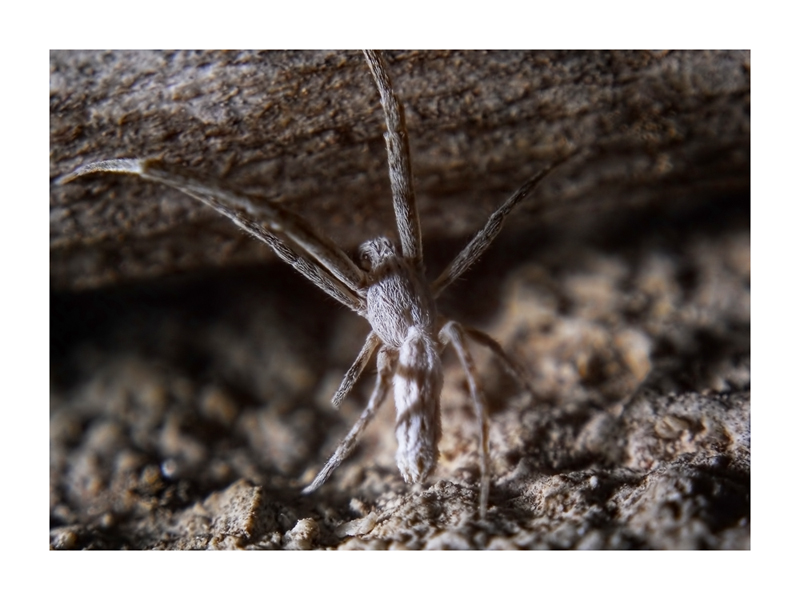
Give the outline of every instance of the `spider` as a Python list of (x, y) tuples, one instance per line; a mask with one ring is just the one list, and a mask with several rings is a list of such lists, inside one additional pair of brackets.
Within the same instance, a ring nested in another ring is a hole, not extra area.
[(275, 203), (255, 204), (244, 195), (152, 159), (112, 159), (87, 164), (60, 179), (63, 184), (90, 173), (107, 172), (131, 174), (181, 190), (232, 220), (238, 226), (269, 246), (277, 255), (329, 295), (368, 320), (373, 329), (331, 400), (337, 408), (356, 383), (373, 354), (377, 353), (377, 381), (364, 411), (314, 480), (302, 490), (306, 494), (318, 489), (350, 454), (392, 386), (396, 408), (397, 466), (406, 483), (422, 482), (436, 466), (441, 435), (440, 397), (443, 381), (441, 354), (447, 345), (452, 345), (464, 370), (480, 428), (480, 515), (485, 516), (488, 504), (489, 480), (488, 420), (486, 403), (467, 344), (467, 338), (492, 350), (508, 370), (527, 388), (521, 367), (488, 334), (437, 315), (436, 298), (482, 256), (497, 235), (510, 212), (551, 171), (568, 157), (558, 159), (529, 179), (491, 215), (484, 226), (431, 284), (426, 281), (420, 225), (413, 187), (408, 137), (403, 108), (395, 93), (384, 60), (378, 51), (363, 51), (378, 90), (385, 118), (389, 174), (400, 247), (384, 236), (361, 244), (358, 265), (327, 236), (301, 217)]

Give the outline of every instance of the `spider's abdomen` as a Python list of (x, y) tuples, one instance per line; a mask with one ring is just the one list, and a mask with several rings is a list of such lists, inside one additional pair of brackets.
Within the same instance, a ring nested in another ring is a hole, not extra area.
[(438, 445), (441, 435), (439, 401), (443, 380), (442, 366), (436, 342), (424, 331), (411, 326), (400, 348), (397, 368), (393, 380), (396, 409), (396, 434), (398, 445), (396, 461), (401, 474), (406, 482), (419, 482), (425, 479), (435, 467), (438, 457)]

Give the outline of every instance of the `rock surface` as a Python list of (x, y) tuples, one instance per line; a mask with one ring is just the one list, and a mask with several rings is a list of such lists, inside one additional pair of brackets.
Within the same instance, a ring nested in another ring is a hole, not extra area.
[[(721, 202), (749, 190), (749, 52), (398, 52), (387, 55), (389, 70), (406, 110), (420, 212), (428, 239), (460, 240), (478, 228), (493, 208), (540, 168), (570, 146), (584, 151), (543, 185), (535, 198), (517, 211), (513, 225), (521, 231), (542, 224), (595, 216), (645, 206), (675, 207), (713, 198)], [(108, 158), (159, 157), (265, 199), (281, 202), (326, 229), (343, 248), (353, 250), (364, 240), (387, 232), (391, 219), (381, 111), (376, 91), (360, 52), (52, 52), (51, 57), (51, 177), (55, 179), (89, 162)], [(51, 281), (60, 289), (82, 289), (210, 267), (261, 263), (275, 259), (267, 248), (247, 238), (207, 208), (176, 192), (126, 176), (96, 176), (51, 189)]]
[[(492, 483), (487, 519), (478, 519), (477, 431), (464, 374), (447, 351), (440, 466), (424, 485), (406, 486), (394, 466), (393, 408), (385, 406), (351, 458), (312, 496), (299, 494), (358, 416), (373, 382), (374, 364), (337, 413), (329, 400), (368, 332), (368, 325), (272, 259), (261, 248), (191, 201), (129, 178), (99, 177), (52, 189), (51, 314), (51, 548), (495, 548), (750, 548), (750, 416), (749, 53), (600, 54), (397, 53), (390, 56), (390, 68), (409, 115), (429, 275), (438, 273), (490, 211), (567, 140), (592, 151), (554, 173), (479, 264), (442, 296), (442, 313), (488, 331), (526, 367), (532, 392), (523, 391), (486, 352), (474, 349), (490, 408)], [(330, 230), (346, 249), (392, 226), (377, 100), (358, 54), (141, 54), (54, 53), (51, 57), (52, 176), (61, 175), (89, 159), (159, 152), (249, 191), (276, 180), (280, 189), (266, 191)], [(265, 81), (278, 91), (272, 106), (256, 91)]]

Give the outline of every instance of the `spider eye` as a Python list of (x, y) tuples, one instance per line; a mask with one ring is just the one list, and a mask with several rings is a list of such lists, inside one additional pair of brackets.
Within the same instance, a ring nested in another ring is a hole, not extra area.
[(366, 270), (370, 270), (372, 265), (371, 257), (368, 251), (364, 250), (365, 251), (360, 252), (359, 258), (360, 262), (360, 266)]

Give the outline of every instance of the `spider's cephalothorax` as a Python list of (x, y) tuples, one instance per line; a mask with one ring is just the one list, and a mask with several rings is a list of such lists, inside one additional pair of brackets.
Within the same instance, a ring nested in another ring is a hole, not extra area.
[(405, 340), (407, 330), (412, 326), (433, 337), (436, 318), (435, 304), (428, 284), (424, 280), (424, 276), (399, 253), (392, 242), (384, 237), (363, 243), (360, 248), (361, 263), (367, 266), (366, 317), (381, 340), (388, 347), (399, 349)]
[(385, 135), (395, 215), (400, 241), (400, 249), (386, 238), (378, 238), (360, 245), (361, 269), (332, 240), (301, 217), (273, 202), (254, 204), (248, 197), (217, 184), (209, 183), (151, 159), (114, 159), (89, 164), (60, 179), (62, 184), (94, 171), (128, 173), (176, 188), (210, 206), (271, 248), (282, 259), (332, 297), (369, 320), (373, 330), (331, 401), (336, 407), (349, 392), (376, 351), (378, 374), (376, 386), (361, 416), (312, 483), (303, 489), (307, 493), (316, 490), (354, 449), (357, 440), (392, 387), (396, 405), (397, 465), (406, 482), (421, 482), (435, 468), (441, 431), (439, 401), (443, 378), (440, 354), (448, 344), (453, 346), (464, 369), (480, 427), (480, 511), (484, 516), (488, 502), (489, 467), (488, 458), (488, 419), (483, 396), (466, 342), (468, 338), (491, 349), (524, 385), (522, 370), (508, 357), (499, 344), (485, 333), (453, 321), (439, 320), (434, 299), (476, 261), (491, 244), (511, 210), (566, 156), (540, 171), (500, 206), (438, 278), (429, 285), (425, 280), (420, 226), (413, 189), (408, 141), (402, 106), (395, 94), (382, 56), (373, 50), (364, 52), (381, 98), (387, 130)]

